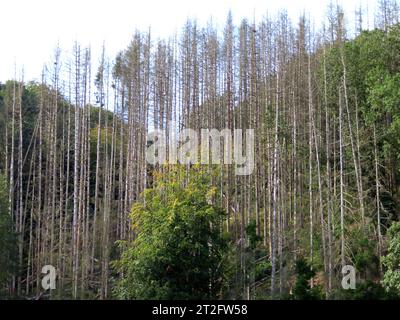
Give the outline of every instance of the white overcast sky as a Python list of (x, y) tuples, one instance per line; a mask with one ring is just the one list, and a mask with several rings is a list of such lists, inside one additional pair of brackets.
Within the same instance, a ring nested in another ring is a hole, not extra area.
[[(58, 43), (63, 50), (72, 48), (73, 43), (76, 39), (84, 45), (90, 45), (92, 49), (94, 58), (98, 60), (98, 53), (105, 41), (107, 53), (111, 58), (120, 50), (124, 49), (129, 42), (135, 29), (146, 30), (151, 25), (153, 38), (169, 36), (181, 28), (188, 17), (197, 18), (200, 25), (204, 25), (211, 17), (219, 26), (223, 26), (230, 8), (236, 23), (242, 18), (258, 19), (268, 12), (272, 14), (281, 8), (287, 9), (291, 18), (296, 20), (302, 12), (309, 13), (312, 19), (317, 23), (323, 19), (328, 5), (331, 0), (0, 0), (0, 82), (14, 77), (14, 64), (19, 71), (23, 66), (26, 80), (39, 79), (44, 62), (49, 62)], [(348, 14), (349, 20), (353, 19), (355, 8), (362, 4), (363, 8), (371, 14), (376, 5), (377, 0), (338, 0)], [(374, 23), (371, 17), (370, 26)]]

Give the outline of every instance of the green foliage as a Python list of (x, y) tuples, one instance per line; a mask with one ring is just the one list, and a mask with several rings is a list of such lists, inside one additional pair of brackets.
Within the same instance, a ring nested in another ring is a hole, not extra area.
[(254, 287), (254, 292), (256, 298), (265, 295), (266, 288), (262, 285), (269, 284), (270, 276), (271, 275), (272, 267), (271, 263), (266, 255), (267, 250), (262, 242), (263, 238), (257, 234), (257, 227), (256, 220), (251, 220), (247, 226), (245, 230), (247, 239), (244, 252), (244, 256), (246, 269), (246, 273), (247, 277), (244, 282), (252, 288)]
[(389, 230), (389, 245), (388, 252), (386, 256), (382, 258), (382, 262), (386, 270), (383, 280), (383, 285), (386, 290), (392, 290), (400, 296), (400, 223), (393, 223)]
[[(355, 112), (354, 107), (357, 103), (359, 109), (359, 118), (363, 120), (367, 126), (364, 133), (370, 142), (368, 148), (372, 149), (372, 136), (373, 125), (376, 126), (378, 145), (378, 154), (390, 160), (395, 169), (399, 172), (398, 161), (400, 157), (400, 116), (398, 109), (400, 102), (400, 93), (398, 89), (400, 85), (400, 58), (396, 48), (400, 48), (400, 25), (395, 25), (386, 33), (382, 30), (364, 31), (355, 39), (345, 43), (343, 47), (333, 46), (326, 50), (325, 64), (327, 72), (327, 93), (329, 112), (333, 114), (337, 114), (339, 96), (338, 88), (343, 85), (343, 67), (341, 57), (343, 55), (347, 71), (346, 75), (350, 112), (353, 116)], [(323, 65), (322, 62), (318, 73), (321, 84), (324, 80), (323, 75)], [(363, 150), (363, 154), (368, 154), (368, 150)]]
[(311, 289), (311, 279), (316, 275), (315, 271), (311, 269), (310, 265), (303, 259), (299, 259), (296, 263), (296, 281), (293, 290), (292, 298), (295, 300), (318, 300), (323, 298), (321, 286), (315, 286)]
[(248, 238), (249, 242), (249, 249), (250, 249), (254, 250), (261, 241), (262, 239), (263, 238), (258, 235), (257, 236), (256, 227), (256, 222), (257, 221), (253, 220), (246, 226), (246, 234)]
[(118, 297), (124, 299), (214, 299), (222, 296), (226, 280), (224, 274), (224, 269), (229, 250), (228, 239), (221, 231), (221, 223), (225, 215), (223, 210), (212, 204), (215, 190), (209, 186), (209, 174), (193, 166), (187, 176), (182, 166), (177, 166), (163, 174), (156, 174), (153, 189), (148, 189), (144, 192), (143, 201), (135, 204), (131, 213), (132, 226), (137, 238), (132, 243), (124, 243), (127, 247), (120, 260), (114, 264), (123, 276), (117, 286), (116, 292)]
[(270, 261), (263, 261), (255, 265), (255, 281), (259, 281), (270, 275), (272, 270), (272, 266)]
[(362, 279), (369, 279), (379, 277), (379, 259), (376, 253), (377, 246), (376, 242), (369, 240), (373, 238), (373, 234), (368, 232), (361, 227), (348, 230), (348, 245), (351, 250), (350, 259), (351, 257), (351, 264), (356, 268), (358, 276)]
[(370, 127), (373, 123), (376, 127), (378, 147), (378, 154), (390, 164), (386, 170), (392, 169), (394, 173), (399, 174), (400, 144), (400, 115), (398, 111), (398, 107), (400, 103), (400, 93), (399, 89), (400, 83), (400, 59), (396, 48), (400, 48), (400, 25), (395, 25), (386, 33), (380, 30), (365, 32), (353, 42), (353, 50), (348, 52), (352, 63), (354, 65), (352, 78), (358, 80), (354, 80), (359, 97), (362, 113), (362, 117)]
[(6, 288), (7, 282), (9, 281), (12, 274), (15, 269), (17, 240), (15, 233), (13, 231), (14, 229), (12, 221), (9, 210), (7, 185), (6, 180), (4, 176), (0, 174), (0, 254), (0, 297), (3, 295)]
[(362, 283), (356, 285), (356, 289), (352, 290), (353, 289), (346, 290), (342, 289), (338, 290), (335, 294), (335, 298), (341, 300), (388, 300), (399, 299), (393, 292), (388, 292), (383, 288), (381, 284), (369, 280)]

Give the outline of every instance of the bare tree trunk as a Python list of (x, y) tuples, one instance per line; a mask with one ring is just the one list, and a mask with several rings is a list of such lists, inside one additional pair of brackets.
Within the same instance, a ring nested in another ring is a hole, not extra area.
[[(18, 186), (19, 184), (18, 193), (19, 198), (18, 201), (18, 207), (19, 211), (18, 215), (18, 219), (16, 224), (18, 236), (18, 248), (19, 256), (18, 263), (19, 267), (22, 267), (23, 259), (24, 229), (23, 223), (24, 221), (24, 216), (23, 193), (23, 134), (22, 111), (22, 97), (24, 88), (23, 85), (23, 77), (19, 84), (18, 95), (18, 109), (19, 133), (18, 156)], [(17, 283), (17, 293), (20, 297), (22, 288), (21, 281), (21, 276), (19, 273)]]
[(339, 173), (340, 177), (340, 215), (341, 249), (341, 266), (344, 267), (345, 265), (345, 224), (344, 217), (345, 213), (344, 198), (344, 156), (343, 143), (343, 139), (342, 110), (342, 97), (341, 88), (339, 88), (339, 146), (339, 155), (340, 169)]
[(279, 71), (277, 71), (276, 78), (276, 92), (275, 115), (275, 130), (274, 145), (273, 168), (273, 207), (271, 244), (272, 249), (271, 258), (272, 263), (271, 280), (271, 295), (274, 299), (276, 288), (275, 289), (276, 284), (276, 243), (277, 221), (278, 199), (279, 186), (278, 167), (278, 156), (279, 142), (278, 138), (279, 120)]
[(75, 123), (74, 127), (75, 132), (74, 143), (74, 182), (73, 205), (73, 215), (72, 238), (72, 255), (73, 267), (72, 271), (73, 279), (73, 296), (76, 300), (77, 296), (78, 276), (78, 260), (79, 256), (78, 241), (78, 214), (80, 198), (79, 197), (80, 194), (79, 189), (79, 173), (80, 143), (81, 142), (80, 135), (81, 131), (80, 130), (81, 125), (80, 114), (80, 54), (80, 49), (76, 43), (75, 48), (75, 111)]
[(333, 266), (332, 265), (332, 223), (331, 190), (331, 171), (330, 148), (330, 128), (328, 107), (327, 90), (327, 80), (326, 59), (326, 55), (325, 44), (324, 46), (323, 59), (323, 63), (324, 73), (323, 71), (324, 79), (324, 98), (325, 112), (326, 142), (325, 140), (326, 148), (326, 168), (327, 200), (328, 222), (327, 228), (328, 234), (327, 233), (328, 243), (328, 297), (331, 293), (332, 287)]
[(381, 208), (380, 193), (379, 170), (378, 168), (379, 166), (377, 149), (376, 128), (375, 123), (373, 129), (374, 148), (374, 152), (375, 174), (375, 183), (376, 199), (377, 221), (378, 243), (378, 252), (380, 272), (382, 273), (382, 266), (381, 262), (382, 250), (382, 240), (381, 227), (381, 223), (380, 206)]

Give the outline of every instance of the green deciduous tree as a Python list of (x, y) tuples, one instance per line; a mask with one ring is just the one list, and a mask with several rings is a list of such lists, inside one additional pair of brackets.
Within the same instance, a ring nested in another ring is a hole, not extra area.
[(156, 175), (153, 188), (145, 191), (143, 195), (143, 201), (135, 203), (131, 215), (133, 230), (136, 236), (132, 243), (125, 243), (128, 247), (116, 265), (118, 269), (123, 275), (117, 288), (117, 294), (119, 298), (138, 299), (211, 299), (221, 297), (225, 282), (224, 270), (229, 247), (227, 239), (222, 232), (222, 222), (225, 215), (224, 211), (213, 204), (215, 189), (209, 187), (209, 179), (207, 174), (199, 169), (193, 168), (187, 173), (182, 166), (167, 173)]
[(383, 265), (387, 269), (384, 275), (383, 284), (387, 291), (393, 290), (398, 294), (400, 294), (400, 223), (394, 223), (389, 230), (389, 245), (388, 252), (386, 256), (382, 258)]

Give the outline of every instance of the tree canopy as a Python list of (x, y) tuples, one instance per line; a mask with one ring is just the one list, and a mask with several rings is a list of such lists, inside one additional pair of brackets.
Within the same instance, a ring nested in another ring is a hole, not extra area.
[(134, 242), (122, 244), (128, 246), (121, 259), (116, 265), (125, 276), (119, 282), (117, 292), (118, 297), (126, 299), (213, 299), (222, 298), (226, 283), (225, 272), (229, 250), (228, 238), (222, 233), (221, 225), (225, 216), (224, 210), (212, 203), (217, 189), (209, 188), (209, 175), (201, 168), (193, 168), (187, 173), (182, 166), (161, 174), (157, 172), (153, 188), (144, 190), (143, 202), (136, 203), (133, 207), (131, 215), (132, 226), (135, 237)]

